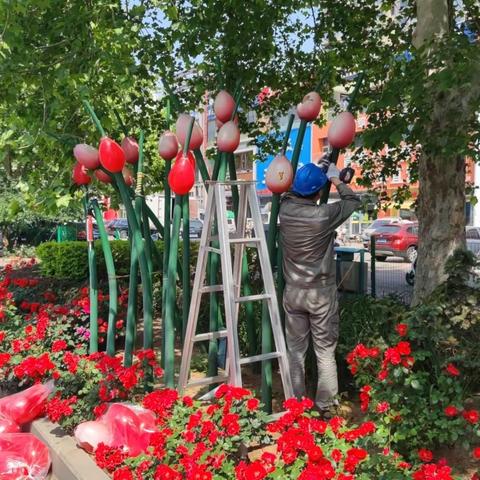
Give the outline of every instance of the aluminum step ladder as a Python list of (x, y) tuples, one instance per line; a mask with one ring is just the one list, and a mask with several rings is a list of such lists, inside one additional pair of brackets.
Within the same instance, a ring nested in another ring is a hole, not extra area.
[[(224, 383), (236, 386), (242, 386), (241, 366), (267, 360), (278, 359), (279, 367), (285, 398), (293, 398), (293, 391), (285, 341), (281, 321), (275, 286), (254, 181), (208, 181), (208, 197), (203, 228), (200, 243), (182, 357), (178, 387), (180, 394), (190, 387)], [(240, 303), (250, 301), (264, 301), (268, 304), (275, 347), (275, 351), (248, 357), (241, 357), (238, 336), (238, 319)], [(227, 338), (227, 353), (225, 374), (189, 380), (193, 347), (196, 342), (222, 338)], [(203, 293), (223, 292), (225, 312), (225, 328), (216, 332), (196, 334), (197, 323)], [(257, 247), (265, 293), (240, 297), (241, 287), (242, 256), (247, 245)], [(236, 185), (239, 190), (239, 209), (235, 234), (229, 235), (227, 219), (226, 189)], [(209, 251), (221, 256), (222, 283), (217, 285), (204, 285)], [(250, 210), (253, 222), (254, 237), (246, 237), (247, 210)], [(218, 233), (218, 237), (212, 234), (216, 222)], [(235, 246), (232, 265), (231, 245)], [(212, 247), (212, 242), (218, 242), (219, 248)]]

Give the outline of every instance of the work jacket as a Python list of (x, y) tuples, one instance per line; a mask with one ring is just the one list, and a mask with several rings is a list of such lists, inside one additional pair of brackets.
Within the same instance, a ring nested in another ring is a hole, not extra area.
[(302, 288), (311, 288), (335, 284), (334, 251), (334, 243), (335, 229), (343, 223), (354, 211), (360, 207), (360, 199), (348, 186), (342, 183), (337, 188), (341, 200), (333, 203), (318, 205), (314, 200), (301, 197), (289, 192), (282, 197), (279, 216), (280, 220), (280, 240), (283, 251), (283, 268), (286, 284)]

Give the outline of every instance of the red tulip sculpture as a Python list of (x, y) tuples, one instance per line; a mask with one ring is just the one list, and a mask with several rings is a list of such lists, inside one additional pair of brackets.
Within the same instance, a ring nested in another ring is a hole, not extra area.
[[(186, 140), (188, 128), (192, 118), (189, 114), (180, 114), (177, 120), (176, 125), (176, 133), (179, 143), (184, 146)], [(203, 132), (197, 122), (194, 122), (193, 128), (189, 145), (188, 149), (194, 150), (200, 148), (203, 142)]]
[(126, 158), (125, 153), (121, 146), (113, 140), (108, 137), (103, 137), (100, 142), (99, 149), (99, 156), (100, 162), (103, 167), (110, 172), (114, 173), (118, 173), (122, 171), (124, 167), (126, 162)]
[(278, 154), (273, 160), (267, 170), (265, 177), (265, 181), (267, 186), (272, 193), (280, 194), (289, 190), (293, 180), (293, 169), (289, 160), (282, 154)]
[(91, 181), (91, 177), (87, 174), (87, 170), (85, 166), (77, 162), (76, 162), (73, 168), (72, 177), (73, 182), (77, 185), (88, 185)]
[(173, 166), (168, 176), (168, 182), (171, 189), (176, 195), (187, 195), (195, 183), (195, 173), (194, 164), (192, 163), (193, 155), (189, 151), (186, 155), (181, 150), (177, 155)]
[(165, 131), (161, 136), (158, 143), (158, 150), (159, 154), (163, 159), (167, 160), (171, 160), (176, 157), (179, 148), (178, 145), (178, 140), (175, 134), (169, 131)]
[(73, 152), (74, 156), (78, 163), (79, 163), (89, 170), (95, 170), (100, 165), (99, 158), (98, 150), (94, 147), (87, 144), (78, 144), (74, 147)]
[(139, 156), (139, 146), (135, 138), (129, 136), (122, 139), (121, 146), (125, 154), (125, 158), (127, 163), (132, 164), (136, 164), (138, 160)]
[(224, 152), (233, 153), (237, 149), (240, 142), (240, 132), (238, 127), (234, 121), (228, 121), (222, 126), (218, 132), (217, 137), (217, 144), (219, 151)]
[(134, 181), (133, 178), (132, 174), (128, 168), (126, 167), (124, 167), (123, 171), (122, 169), (122, 174), (124, 178), (125, 184), (129, 187), (131, 187), (132, 186)]
[(334, 119), (329, 128), (328, 133), (328, 140), (331, 147), (340, 149), (345, 148), (352, 143), (355, 135), (356, 126), (354, 116), (349, 112), (342, 112)]
[(94, 174), (97, 179), (98, 180), (103, 183), (112, 183), (112, 177), (107, 173), (100, 169), (96, 169), (98, 170), (95, 170)]
[(316, 119), (320, 111), (322, 105), (322, 101), (320, 96), (317, 92), (313, 91), (304, 96), (302, 102), (297, 105), (297, 113), (300, 119), (306, 121), (312, 121)]
[(228, 122), (231, 118), (232, 114), (235, 109), (235, 101), (233, 97), (226, 90), (221, 90), (217, 95), (214, 102), (214, 110), (216, 117), (219, 121), (223, 123)]

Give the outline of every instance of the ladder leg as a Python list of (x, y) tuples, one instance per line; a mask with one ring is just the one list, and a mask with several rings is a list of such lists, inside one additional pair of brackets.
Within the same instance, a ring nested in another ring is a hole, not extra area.
[(215, 196), (217, 216), (217, 221), (221, 254), (222, 275), (224, 290), (225, 318), (227, 333), (227, 338), (229, 377), (230, 384), (237, 386), (242, 386), (240, 364), (240, 356), (238, 340), (237, 322), (234, 316), (236, 309), (234, 305), (235, 300), (234, 293), (232, 267), (229, 238), (228, 227), (226, 216), (226, 210), (225, 187), (223, 184), (216, 184), (217, 191)]
[(204, 283), (206, 272), (206, 266), (208, 255), (206, 249), (210, 242), (213, 219), (214, 198), (215, 192), (213, 188), (209, 191), (206, 208), (206, 214), (199, 247), (196, 270), (188, 319), (183, 348), (178, 387), (180, 395), (186, 387), (189, 376), (193, 346), (193, 339), (195, 335), (201, 301), (201, 294), (200, 290)]
[(270, 319), (276, 348), (276, 351), (280, 353), (278, 359), (285, 397), (289, 398), (293, 396), (293, 391), (287, 354), (286, 344), (282, 329), (278, 304), (276, 296), (276, 292), (266, 241), (255, 191), (253, 185), (249, 185), (248, 190), (249, 203), (256, 234), (260, 239), (260, 244), (258, 250), (259, 259), (266, 292), (271, 297), (267, 300), (270, 315)]
[[(236, 243), (234, 249), (234, 261), (233, 274), (234, 292), (235, 298), (239, 298), (241, 291), (242, 270), (243, 262), (243, 257), (245, 249), (245, 243)], [(240, 185), (239, 200), (239, 207), (237, 219), (238, 219), (237, 226), (237, 237), (245, 237), (247, 209), (247, 203), (248, 199), (245, 185)], [(234, 318), (238, 319), (240, 305), (236, 302), (235, 307)]]

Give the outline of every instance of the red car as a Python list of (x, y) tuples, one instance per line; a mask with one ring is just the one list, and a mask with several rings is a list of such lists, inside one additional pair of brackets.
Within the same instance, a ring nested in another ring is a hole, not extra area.
[(376, 241), (376, 253), (375, 258), (380, 261), (384, 261), (388, 257), (392, 256), (396, 257), (400, 257), (410, 262), (414, 261), (417, 255), (418, 235), (418, 223), (414, 222), (399, 222), (383, 226), (375, 230), (374, 234)]

